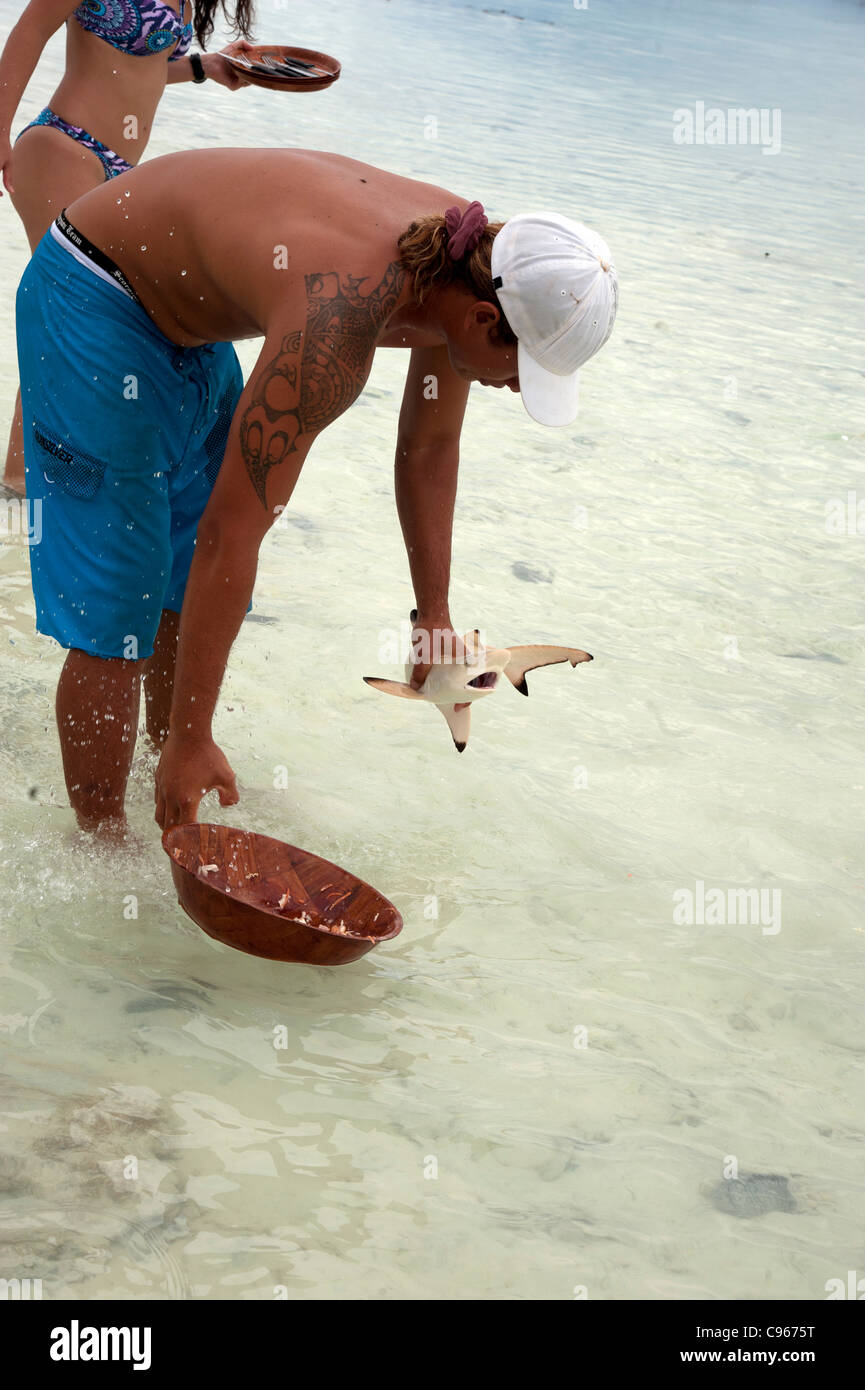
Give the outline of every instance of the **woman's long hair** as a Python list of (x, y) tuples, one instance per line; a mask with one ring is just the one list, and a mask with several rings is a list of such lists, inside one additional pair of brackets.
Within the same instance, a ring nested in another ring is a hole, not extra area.
[(197, 43), (204, 49), (214, 30), (214, 14), (221, 7), (225, 20), (235, 36), (251, 39), (251, 29), (254, 19), (254, 0), (239, 0), (230, 8), (225, 0), (194, 0), (194, 10), (193, 25)]
[(475, 249), (459, 260), (453, 260), (447, 251), (448, 235), (443, 214), (420, 218), (411, 224), (399, 238), (397, 244), (403, 268), (411, 275), (414, 298), (420, 305), (431, 291), (443, 289), (451, 285), (461, 285), (479, 300), (493, 304), (500, 310), (501, 318), (492, 336), (494, 341), (510, 345), (517, 341), (500, 305), (494, 288), (490, 264), (493, 239), (504, 223), (488, 223)]

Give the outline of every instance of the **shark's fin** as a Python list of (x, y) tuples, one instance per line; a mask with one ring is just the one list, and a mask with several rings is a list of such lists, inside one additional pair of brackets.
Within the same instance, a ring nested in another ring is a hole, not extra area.
[(463, 752), (469, 739), (471, 707), (469, 703), (437, 705), (447, 722), (456, 748), (459, 753)]
[(591, 655), (578, 649), (549, 645), (529, 645), (509, 648), (510, 656), (505, 672), (511, 682), (520, 693), (527, 696), (529, 692), (525, 678), (527, 672), (536, 668), (568, 661), (573, 666), (593, 659)]
[(408, 699), (423, 700), (424, 698), (419, 691), (413, 688), (407, 683), (382, 678), (364, 677), (365, 683), (385, 693)]

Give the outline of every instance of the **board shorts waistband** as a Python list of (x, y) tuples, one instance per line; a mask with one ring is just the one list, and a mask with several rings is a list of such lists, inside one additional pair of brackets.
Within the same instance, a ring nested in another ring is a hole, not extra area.
[(80, 262), (109, 279), (138, 304), (142, 304), (139, 297), (120, 268), (107, 254), (95, 245), (70, 222), (63, 208), (49, 230), (52, 236), (64, 249), (68, 249)]

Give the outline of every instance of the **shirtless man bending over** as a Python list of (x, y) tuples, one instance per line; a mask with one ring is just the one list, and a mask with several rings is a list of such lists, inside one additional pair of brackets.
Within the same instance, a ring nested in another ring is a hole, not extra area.
[[(454, 647), (448, 608), (451, 538), (461, 426), (471, 381), (521, 391), (528, 412), (545, 424), (570, 424), (577, 412), (577, 369), (605, 343), (616, 317), (617, 283), (608, 248), (599, 235), (565, 217), (540, 213), (489, 224), (480, 206), (444, 190), (326, 152), (238, 149), (174, 154), (151, 161), (74, 201), (40, 242), (18, 288), (17, 310), (28, 498), (42, 498), (42, 541), (30, 551), (38, 629), (69, 649), (57, 691), (57, 716), (67, 788), (81, 826), (120, 829), (144, 675), (148, 733), (163, 750), (157, 778), (157, 819), (163, 827), (195, 818), (202, 794), (217, 788), (223, 806), (238, 800), (233, 771), (211, 737), (211, 722), (230, 649), (250, 603), (261, 539), (289, 500), (314, 438), (358, 399), (378, 347), (410, 348), (396, 454), (396, 498), (415, 594), (418, 636), (444, 633)], [(232, 343), (261, 335), (264, 345), (245, 388)]]

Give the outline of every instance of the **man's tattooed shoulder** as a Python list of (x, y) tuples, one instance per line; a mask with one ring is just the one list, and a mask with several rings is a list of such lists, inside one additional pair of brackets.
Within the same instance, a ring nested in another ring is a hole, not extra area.
[(406, 274), (399, 261), (390, 264), (378, 284), (369, 289), (369, 277), (356, 277), (333, 271), (306, 275), (306, 326), (285, 335), (275, 356), (259, 371), (251, 401), (243, 415), (240, 427), (240, 442), (247, 472), (261, 502), (266, 507), (266, 484), (268, 473), (295, 452), (300, 435), (319, 432), (340, 416), (358, 397), (366, 381), (377, 336), (400, 298)]

